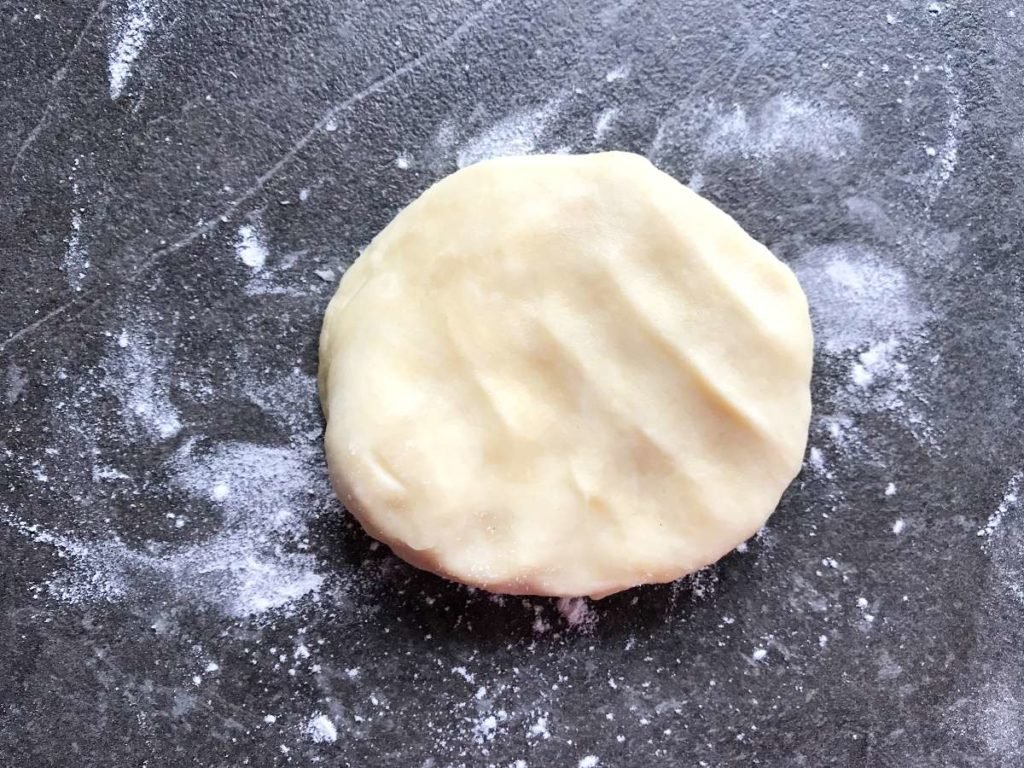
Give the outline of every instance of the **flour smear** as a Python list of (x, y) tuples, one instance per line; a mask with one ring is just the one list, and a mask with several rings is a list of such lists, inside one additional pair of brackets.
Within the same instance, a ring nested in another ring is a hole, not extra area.
[(170, 397), (173, 350), (168, 340), (159, 337), (143, 325), (137, 324), (121, 333), (104, 358), (103, 367), (105, 371), (104, 387), (113, 392), (120, 402), (123, 423), (133, 435), (158, 440), (166, 440), (178, 434), (182, 428), (181, 418)]
[(928, 321), (929, 315), (922, 301), (916, 294), (907, 275), (880, 254), (864, 246), (852, 243), (836, 243), (813, 248), (801, 254), (794, 264), (795, 271), (808, 298), (817, 341), (830, 353), (843, 353), (896, 336), (916, 332)]
[[(536, 152), (551, 120), (558, 114), (562, 99), (555, 98), (536, 108), (522, 110), (507, 116), (468, 140), (456, 152), (456, 165), (461, 168), (495, 157), (526, 155)], [(444, 137), (439, 137), (439, 143), (445, 141)]]
[(731, 109), (714, 106), (711, 111), (711, 126), (703, 141), (703, 155), (708, 158), (735, 156), (763, 161), (794, 155), (831, 159), (845, 157), (850, 147), (859, 143), (862, 134), (859, 122), (853, 117), (841, 111), (814, 104), (800, 97), (784, 94), (770, 99), (761, 107), (752, 111), (742, 105), (734, 105)]
[(1024, 605), (1024, 518), (1022, 514), (1021, 493), (1024, 486), (1024, 471), (1018, 471), (1010, 477), (1005, 486), (1001, 499), (983, 527), (978, 532), (978, 536), (983, 538), (983, 549), (988, 555), (1000, 583), (1005, 590)]
[(195, 543), (135, 549), (116, 537), (93, 541), (67, 534), (52, 532), (9, 515), (8, 522), (38, 542), (51, 545), (70, 561), (70, 567), (47, 583), (50, 594), (69, 603), (141, 598), (150, 590), (169, 591), (195, 604), (215, 606), (227, 615), (240, 618), (278, 608), (319, 590), (323, 580), (315, 570), (314, 558), (300, 550), (307, 522), (301, 510), (315, 481), (307, 451), (243, 443), (229, 443), (217, 445), (210, 453), (201, 453), (188, 443), (172, 460), (172, 483), (186, 492), (191, 502), (175, 510), (187, 519), (194, 516), (222, 516), (215, 533), (198, 535)]
[[(924, 406), (924, 399), (918, 394), (911, 362), (927, 339), (927, 327), (934, 314), (905, 270), (897, 266), (892, 256), (855, 243), (841, 242), (812, 248), (798, 255), (792, 265), (808, 298), (818, 351), (839, 362), (847, 374), (816, 409), (815, 431), (828, 439), (835, 448), (843, 452), (862, 447), (859, 425), (865, 413), (884, 413), (913, 435), (916, 441), (932, 450), (938, 449)], [(832, 478), (820, 445), (811, 446), (811, 465), (819, 475)]]
[[(308, 526), (321, 500), (331, 496), (316, 438), (320, 435), (314, 379), (295, 369), (285, 373), (240, 374), (234, 388), (283, 428), (289, 442), (275, 444), (229, 439), (210, 440), (194, 432), (174, 405), (174, 342), (155, 333), (157, 323), (139, 319), (112, 336), (97, 373), (81, 373), (78, 400), (61, 410), (61, 438), (70, 441), (53, 448), (54, 456), (70, 453), (93, 458), (92, 475), (77, 479), (73, 472), (51, 478), (40, 464), (35, 480), (53, 487), (64, 483), (60, 497), (75, 500), (63, 516), (63, 524), (42, 526), (20, 517), (15, 510), (0, 510), (0, 519), (40, 544), (55, 548), (64, 561), (43, 586), (52, 597), (73, 604), (115, 600), (149, 606), (171, 594), (184, 603), (215, 609), (232, 618), (245, 618), (288, 607), (302, 598), (319, 594), (324, 579), (308, 549)], [(104, 504), (124, 504), (75, 483), (92, 481), (135, 490), (134, 507), (146, 511), (150, 532), (158, 521), (166, 520), (168, 536), (132, 543), (116, 532), (94, 533), (109, 516)], [(144, 482), (106, 462), (98, 446), (155, 444), (174, 446), (165, 459), (151, 467)], [(110, 394), (119, 406), (120, 420), (95, 419), (92, 407), (109, 408)], [(84, 527), (71, 524), (72, 520), (92, 521)], [(193, 392), (203, 386), (184, 383)]]
[(709, 174), (706, 168), (722, 161), (752, 163), (767, 169), (797, 159), (810, 159), (822, 162), (834, 162), (846, 157), (861, 144), (862, 131), (859, 121), (845, 111), (812, 101), (799, 95), (781, 93), (758, 105), (711, 102), (683, 105), (661, 119), (647, 156), (657, 163), (677, 162), (689, 166), (692, 177), (700, 179)]
[(108, 66), (109, 92), (111, 100), (116, 100), (121, 97), (133, 72), (133, 67), (141, 55), (154, 28), (155, 9), (152, 3), (145, 0), (128, 0), (125, 12), (114, 21), (113, 33), (109, 47)]

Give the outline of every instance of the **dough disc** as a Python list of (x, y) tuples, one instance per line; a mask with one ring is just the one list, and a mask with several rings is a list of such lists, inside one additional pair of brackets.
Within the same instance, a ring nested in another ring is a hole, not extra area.
[(452, 579), (499, 593), (601, 597), (638, 584), (671, 581), (718, 559), (761, 528), (801, 466), (809, 422), (812, 335), (806, 299), (793, 273), (722, 211), (636, 155), (618, 152), (578, 156), (538, 156), (490, 160), (459, 171), (432, 186), (398, 215), (346, 272), (327, 311), (320, 341), (320, 395), (327, 419), (326, 452), (335, 490), (367, 531), (412, 564)]

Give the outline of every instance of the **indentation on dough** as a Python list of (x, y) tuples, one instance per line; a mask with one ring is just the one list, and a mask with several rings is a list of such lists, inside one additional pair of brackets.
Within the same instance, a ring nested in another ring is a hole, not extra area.
[(629, 292), (623, 281), (618, 279), (610, 270), (604, 272), (602, 282), (611, 287), (610, 293), (617, 297), (636, 321), (636, 326), (663, 355), (674, 361), (679, 369), (697, 385), (697, 389), (709, 400), (763, 439), (767, 438), (769, 432), (758, 417), (744, 408), (715, 382), (689, 352), (670, 338), (651, 318)]
[(458, 339), (447, 312), (442, 312), (442, 327), (444, 338), (452, 355), (464, 373), (462, 377), (478, 394), (478, 400), (484, 407), (484, 411), (490, 416), (492, 421), (499, 427), (501, 439), (505, 439), (510, 431), (510, 427), (500, 405), (500, 399), (494, 394), (480, 375), (476, 365)]
[(391, 463), (377, 450), (371, 450), (365, 455), (365, 459), (372, 470), (385, 488), (395, 494), (404, 494), (408, 491), (405, 483), (401, 480)]
[[(597, 396), (590, 401), (598, 404), (602, 411), (601, 417), (612, 423), (619, 434), (627, 435), (642, 431), (650, 441), (655, 449), (670, 459), (676, 454), (672, 447), (664, 445), (629, 416), (618, 403), (619, 399), (605, 386), (603, 377), (597, 372), (591, 370), (585, 361), (575, 350), (572, 345), (558, 336), (550, 325), (539, 324), (537, 328), (545, 334), (559, 351), (564, 361), (580, 372), (578, 380), (594, 392)], [(700, 498), (700, 485), (692, 475), (682, 465), (674, 464), (676, 477), (684, 479), (689, 486), (686, 492), (695, 498)]]

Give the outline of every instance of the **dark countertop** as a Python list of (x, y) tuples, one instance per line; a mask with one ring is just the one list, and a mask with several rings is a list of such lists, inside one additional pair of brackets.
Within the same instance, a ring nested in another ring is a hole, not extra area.
[[(245, 3), (234, 0), (108, 0), (0, 5), (0, 766), (752, 766), (1015, 766), (1024, 764), (1024, 524), (1016, 499), (1022, 475), (1022, 164), (1024, 160), (1024, 11), (1013, 2), (615, 2)], [(345, 266), (407, 201), (458, 164), (499, 152), (599, 150), (636, 150), (716, 202), (796, 269), (810, 296), (817, 334), (815, 414), (806, 468), (760, 536), (713, 568), (673, 585), (641, 588), (594, 604), (499, 598), (447, 584), (403, 565), (353, 527), (326, 486), (314, 383), (319, 318)]]

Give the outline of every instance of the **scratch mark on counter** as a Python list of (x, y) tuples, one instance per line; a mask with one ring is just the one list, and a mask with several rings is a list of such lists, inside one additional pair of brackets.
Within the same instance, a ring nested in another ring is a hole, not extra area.
[(237, 197), (230, 201), (217, 216), (201, 223), (176, 241), (154, 251), (129, 275), (82, 294), (77, 298), (62, 305), (17, 331), (0, 344), (0, 354), (13, 345), (29, 337), (76, 305), (81, 305), (83, 310), (94, 302), (101, 292), (117, 286), (135, 284), (159, 259), (178, 251), (213, 231), (226, 221), (246, 202), (259, 192), (295, 159), (298, 154), (331, 122), (346, 110), (358, 104), (409, 74), (451, 48), (472, 29), (495, 7), (500, 4), (500, 0), (491, 0), (469, 16), (448, 36), (438, 44), (325, 111), (317, 121), (274, 163)]
[[(69, 65), (81, 46), (85, 38), (95, 21), (108, 5), (109, 0), (100, 0), (80, 31), (73, 45), (61, 65), (50, 79), (50, 90), (63, 81), (66, 76)], [(9, 178), (13, 177), (17, 168), (26, 152), (39, 137), (54, 107), (56, 98), (48, 98), (42, 115), (27, 135), (15, 154), (8, 172)]]
[(447, 37), (435, 46), (404, 64), (392, 72), (374, 81), (363, 89), (325, 111), (309, 130), (304, 134), (269, 168), (249, 187), (226, 207), (221, 216), (230, 216), (241, 205), (257, 193), (291, 163), (298, 154), (320, 133), (326, 129), (343, 112), (367, 99), (436, 57), (459, 41), (485, 15), (497, 4), (497, 0), (483, 4), (480, 10), (472, 14)]

